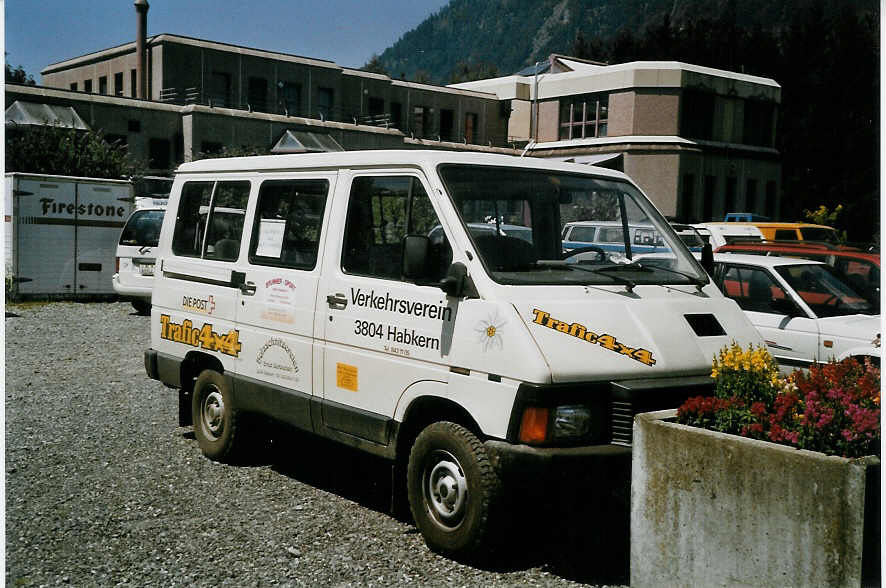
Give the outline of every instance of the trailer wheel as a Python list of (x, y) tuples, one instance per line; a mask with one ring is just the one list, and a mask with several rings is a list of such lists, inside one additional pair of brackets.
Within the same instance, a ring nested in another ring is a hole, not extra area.
[(430, 549), (457, 559), (476, 559), (480, 554), (479, 548), (490, 546), (492, 517), (500, 492), (500, 482), (481, 441), (466, 428), (451, 422), (437, 422), (427, 427), (420, 433), (411, 450), (407, 471), (407, 489), (411, 511), (416, 524)]
[(195, 383), (192, 399), (192, 414), (195, 436), (204, 455), (212, 460), (226, 462), (233, 460), (242, 444), (240, 425), (241, 416), (234, 403), (228, 380), (220, 373), (208, 369), (201, 372)]
[(137, 314), (143, 316), (150, 315), (152, 306), (150, 301), (140, 300), (132, 300), (131, 303)]

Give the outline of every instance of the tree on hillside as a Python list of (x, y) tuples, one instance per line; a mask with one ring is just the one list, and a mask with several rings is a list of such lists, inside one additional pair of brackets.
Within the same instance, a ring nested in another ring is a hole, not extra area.
[(452, 71), (449, 77), (449, 83), (456, 83), (472, 81), (496, 77), (499, 75), (497, 67), (493, 64), (485, 62), (472, 63), (470, 62), (460, 61)]
[(370, 59), (361, 69), (367, 72), (381, 74), (385, 75), (389, 75), (381, 62), (379, 57), (377, 54), (373, 54)]

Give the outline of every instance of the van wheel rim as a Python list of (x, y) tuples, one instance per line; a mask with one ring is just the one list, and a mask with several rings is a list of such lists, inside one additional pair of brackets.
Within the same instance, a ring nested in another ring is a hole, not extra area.
[(223, 431), (224, 400), (222, 394), (218, 389), (214, 387), (206, 396), (202, 404), (202, 421), (205, 429), (212, 437), (216, 438), (220, 437)]
[(462, 469), (457, 459), (448, 452), (439, 450), (432, 453), (425, 469), (426, 474), (423, 481), (423, 488), (425, 500), (432, 518), (438, 526), (446, 530), (454, 530), (460, 525), (464, 517), (467, 503), (467, 482)]

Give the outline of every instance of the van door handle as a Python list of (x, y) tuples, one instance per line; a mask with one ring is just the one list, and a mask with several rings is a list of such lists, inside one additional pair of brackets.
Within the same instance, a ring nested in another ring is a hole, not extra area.
[(255, 294), (256, 290), (256, 286), (254, 282), (249, 281), (239, 285), (239, 289), (243, 295), (251, 296)]
[(340, 293), (335, 294), (329, 294), (326, 299), (328, 304), (331, 308), (341, 310), (346, 308), (348, 302), (346, 296)]

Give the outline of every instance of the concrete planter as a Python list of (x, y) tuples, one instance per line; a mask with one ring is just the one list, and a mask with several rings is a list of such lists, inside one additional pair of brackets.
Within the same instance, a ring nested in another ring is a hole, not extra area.
[(864, 586), (880, 584), (880, 460), (875, 457), (845, 459), (672, 423), (676, 410), (638, 414), (634, 424), (631, 502), (631, 587), (672, 586)]

